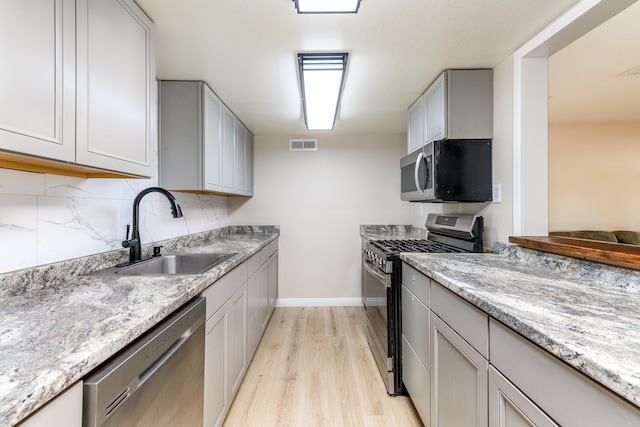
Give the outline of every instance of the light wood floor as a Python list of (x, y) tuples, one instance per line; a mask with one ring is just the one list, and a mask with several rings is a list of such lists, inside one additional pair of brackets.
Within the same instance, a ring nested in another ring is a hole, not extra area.
[(409, 399), (405, 396), (391, 397), (387, 394), (364, 335), (365, 320), (363, 307), (315, 307), (311, 308), (276, 308), (225, 421), (224, 427), (248, 426), (252, 427), (291, 426), (378, 426), (391, 427), (422, 426)]

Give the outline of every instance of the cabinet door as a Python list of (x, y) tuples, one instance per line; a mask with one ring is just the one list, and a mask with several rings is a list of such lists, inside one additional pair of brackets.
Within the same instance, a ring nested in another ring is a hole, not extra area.
[(235, 118), (232, 112), (225, 107), (223, 108), (222, 131), (223, 157), (223, 190), (232, 194), (235, 190), (235, 167), (236, 163), (235, 158), (236, 153), (235, 144)]
[(493, 367), (489, 366), (489, 427), (557, 427), (558, 425), (552, 420), (539, 408)]
[(75, 0), (54, 0), (50, 1), (2, 1), (0, 17), (0, 56), (3, 60), (0, 69), (0, 149), (71, 162), (75, 161)]
[(222, 181), (222, 118), (223, 104), (208, 86), (203, 83), (204, 93), (204, 104), (203, 121), (204, 125), (203, 158), (204, 181), (203, 188), (210, 191), (222, 191), (223, 188)]
[(77, 163), (145, 177), (153, 176), (155, 167), (154, 162), (157, 143), (157, 87), (155, 79), (155, 65), (153, 24), (132, 0), (78, 0), (77, 5), (77, 123), (76, 158)]
[(234, 188), (238, 194), (243, 194), (245, 186), (244, 182), (245, 176), (244, 172), (245, 164), (245, 134), (246, 130), (242, 124), (236, 119), (235, 124), (235, 151), (234, 182)]
[(426, 143), (446, 138), (446, 75), (444, 72), (428, 89), (424, 96), (423, 112), (424, 118), (425, 137)]
[(224, 305), (206, 323), (204, 385), (204, 402), (203, 427), (216, 427), (221, 426), (228, 411), (231, 399), (228, 393), (228, 357), (229, 353), (228, 342), (230, 320), (228, 306)]
[(259, 281), (259, 287), (260, 297), (259, 295), (260, 304), (257, 313), (257, 317), (261, 323), (261, 333), (265, 329), (269, 319), (269, 276), (269, 263), (265, 262), (258, 272), (260, 276)]
[(402, 314), (402, 333), (413, 348), (417, 356), (423, 365), (428, 369), (430, 365), (430, 336), (429, 332), (430, 316), (430, 311), (404, 284), (401, 288)]
[(278, 252), (275, 252), (271, 257), (269, 261), (269, 283), (268, 287), (269, 303), (269, 316), (271, 315), (274, 309), (277, 302), (278, 296)]
[(83, 419), (82, 409), (83, 401), (83, 382), (79, 381), (57, 396), (23, 422), (18, 425), (21, 427), (81, 427)]
[(228, 303), (228, 308), (230, 315), (231, 325), (229, 339), (229, 372), (228, 383), (230, 386), (230, 400), (232, 401), (239, 388), (247, 368), (247, 287), (245, 283), (231, 298)]
[(246, 195), (251, 196), (253, 195), (253, 168), (254, 166), (253, 161), (254, 139), (253, 135), (245, 128), (244, 151), (244, 191)]
[(488, 425), (488, 392), (487, 387), (488, 363), (486, 359), (472, 347), (436, 315), (431, 312), (431, 344), (432, 348), (431, 363), (432, 398), (431, 411), (431, 422), (433, 427), (483, 427)]
[(408, 154), (409, 154), (421, 148), (424, 144), (423, 121), (422, 97), (421, 97), (410, 106), (408, 113), (408, 127), (407, 131), (408, 139)]

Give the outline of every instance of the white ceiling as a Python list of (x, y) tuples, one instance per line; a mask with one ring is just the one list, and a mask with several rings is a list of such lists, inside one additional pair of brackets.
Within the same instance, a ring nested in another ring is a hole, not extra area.
[(358, 14), (332, 15), (297, 15), (292, 0), (135, 0), (155, 23), (157, 35), (157, 74), (160, 79), (205, 80), (255, 135), (277, 135), (308, 136), (302, 117), (296, 65), (296, 53), (347, 51), (350, 56), (343, 96), (334, 134), (389, 134), (406, 132), (406, 112), (408, 107), (445, 68), (494, 67), (578, 0), (363, 0)]
[(551, 122), (605, 122), (640, 121), (640, 1), (631, 6), (551, 57), (549, 61), (549, 114)]

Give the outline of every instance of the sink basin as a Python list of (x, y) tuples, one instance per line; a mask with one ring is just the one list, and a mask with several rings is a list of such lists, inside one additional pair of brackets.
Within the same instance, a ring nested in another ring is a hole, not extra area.
[(201, 274), (237, 254), (233, 253), (201, 253), (199, 254), (175, 254), (165, 255), (147, 260), (128, 266), (117, 269), (115, 273), (121, 275), (178, 275)]

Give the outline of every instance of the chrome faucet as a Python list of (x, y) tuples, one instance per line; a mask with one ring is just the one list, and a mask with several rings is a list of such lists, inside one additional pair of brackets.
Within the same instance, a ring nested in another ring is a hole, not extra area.
[(171, 205), (171, 211), (173, 218), (179, 218), (183, 216), (180, 205), (173, 195), (165, 189), (158, 187), (151, 187), (141, 191), (134, 200), (133, 205), (133, 224), (131, 238), (129, 240), (129, 225), (127, 225), (126, 237), (122, 244), (123, 247), (130, 249), (129, 263), (133, 263), (141, 261), (141, 243), (139, 231), (139, 207), (141, 199), (147, 194), (153, 192), (157, 192), (163, 194), (169, 201)]

